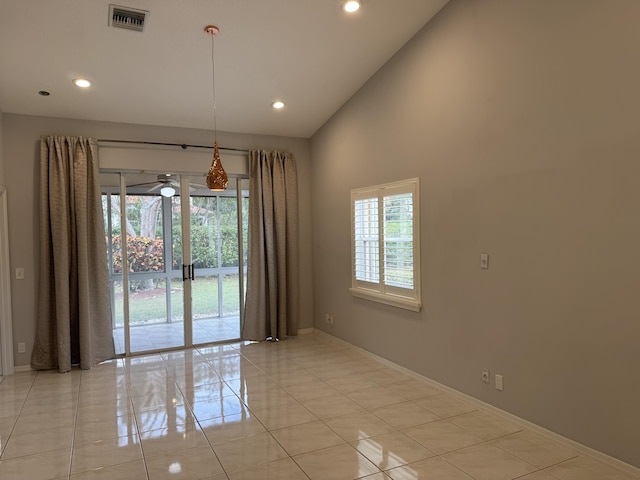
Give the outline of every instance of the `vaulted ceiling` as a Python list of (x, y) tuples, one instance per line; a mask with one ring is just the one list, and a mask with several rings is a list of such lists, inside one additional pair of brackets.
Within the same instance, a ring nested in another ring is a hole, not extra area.
[[(0, 0), (0, 108), (1, 112), (130, 123), (213, 129), (213, 104), (211, 38), (202, 31), (206, 24), (218, 25), (221, 31), (215, 38), (215, 77), (217, 128), (221, 131), (281, 135), (308, 138), (320, 127), (398, 50), (443, 7), (447, 0), (364, 0), (361, 10), (351, 16), (342, 11), (340, 0), (125, 0), (117, 5), (149, 11), (143, 33), (109, 26), (109, 0)], [(84, 91), (71, 83), (75, 77), (87, 77), (94, 84)], [(273, 110), (271, 103), (280, 99), (287, 105), (280, 111)], [(43, 90), (49, 92), (48, 96), (38, 95)]]

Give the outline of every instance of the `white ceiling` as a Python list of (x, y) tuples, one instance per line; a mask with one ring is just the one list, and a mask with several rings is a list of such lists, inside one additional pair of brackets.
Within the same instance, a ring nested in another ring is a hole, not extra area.
[[(117, 5), (150, 11), (144, 33), (108, 27), (109, 0), (0, 0), (0, 108), (2, 112), (129, 123), (213, 129), (212, 96), (211, 39), (202, 31), (206, 24), (217, 24), (221, 30), (215, 41), (217, 116), (218, 131), (279, 135), (309, 138), (398, 50), (445, 4), (448, 0), (365, 0), (361, 11), (351, 17), (343, 13), (338, 0), (117, 0)], [(70, 82), (77, 76), (85, 76), (95, 83), (89, 90), (80, 90)], [(274, 111), (270, 105), (277, 98), (286, 102), (286, 109)], [(37, 94), (40, 90), (50, 91), (48, 98)]]

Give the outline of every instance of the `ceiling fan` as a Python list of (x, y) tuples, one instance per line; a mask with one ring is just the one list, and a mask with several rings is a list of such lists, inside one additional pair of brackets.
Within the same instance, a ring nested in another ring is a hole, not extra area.
[[(130, 187), (138, 187), (150, 185), (154, 185), (145, 192), (150, 193), (160, 189), (160, 194), (165, 197), (172, 197), (179, 191), (180, 183), (176, 175), (167, 173), (158, 175), (156, 181), (130, 185)], [(190, 184), (190, 192), (196, 189), (193, 187), (206, 188), (204, 185)]]

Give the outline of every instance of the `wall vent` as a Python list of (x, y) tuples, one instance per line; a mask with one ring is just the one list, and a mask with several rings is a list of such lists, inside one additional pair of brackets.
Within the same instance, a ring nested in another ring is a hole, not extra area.
[(111, 27), (120, 28), (142, 32), (144, 28), (149, 11), (138, 10), (126, 7), (123, 7), (111, 4), (109, 10), (109, 24)]

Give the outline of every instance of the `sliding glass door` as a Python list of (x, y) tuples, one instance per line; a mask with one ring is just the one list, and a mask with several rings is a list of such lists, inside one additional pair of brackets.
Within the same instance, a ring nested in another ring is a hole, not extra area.
[(108, 244), (114, 339), (117, 353), (128, 354), (239, 339), (244, 293), (244, 274), (248, 192), (248, 180), (231, 178), (228, 191), (217, 193), (211, 192), (201, 185), (202, 177), (190, 178), (164, 174), (106, 174), (102, 174), (106, 240)]
[[(193, 343), (198, 344), (239, 338), (241, 317), (244, 294), (244, 277), (246, 261), (246, 251), (248, 200), (248, 185), (243, 183), (242, 179), (231, 179), (228, 189), (215, 195), (205, 189), (193, 189), (189, 197), (189, 228), (191, 239), (191, 258), (189, 263), (193, 266), (193, 278), (191, 282), (192, 334)], [(195, 184), (194, 179), (190, 179), (190, 185)]]

